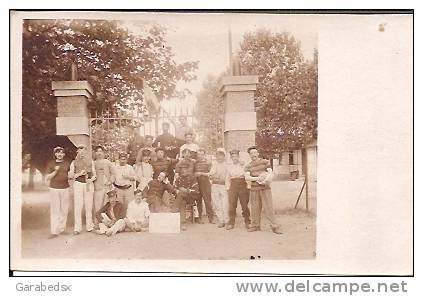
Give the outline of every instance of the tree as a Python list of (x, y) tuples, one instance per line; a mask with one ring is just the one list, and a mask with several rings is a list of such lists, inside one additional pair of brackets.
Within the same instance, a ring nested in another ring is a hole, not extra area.
[(80, 80), (88, 80), (98, 94), (88, 102), (91, 110), (117, 109), (129, 111), (134, 110), (145, 112), (145, 106), (142, 95), (142, 83), (146, 82), (155, 92), (159, 99), (168, 99), (176, 94), (176, 83), (181, 80), (189, 81), (195, 78), (193, 72), (197, 67), (197, 62), (187, 62), (180, 64), (175, 63), (171, 47), (166, 44), (166, 28), (155, 25), (145, 27), (145, 35), (135, 35), (117, 21), (89, 20), (25, 20), (23, 26), (23, 35), (22, 62), (23, 66), (22, 123), (23, 149), (29, 151), (35, 146), (38, 140), (55, 133), (56, 101), (51, 92), (51, 82), (55, 80), (69, 80), (69, 68), (72, 62), (77, 63)]
[(260, 30), (244, 34), (240, 46), (240, 56), (243, 74), (259, 75), (259, 82), (256, 93), (257, 122), (257, 144), (262, 151), (269, 152), (278, 152), (289, 149), (299, 148), (317, 137), (317, 50), (312, 61), (304, 61), (299, 42), (289, 33), (273, 33), (267, 30)]
[(223, 116), (224, 112), (223, 99), (219, 94), (220, 81), (223, 74), (216, 77), (209, 74), (202, 86), (202, 90), (197, 95), (197, 103), (195, 112), (197, 119), (197, 123), (196, 130), (199, 131), (199, 141), (201, 145), (209, 151), (213, 151), (217, 148), (223, 146)]

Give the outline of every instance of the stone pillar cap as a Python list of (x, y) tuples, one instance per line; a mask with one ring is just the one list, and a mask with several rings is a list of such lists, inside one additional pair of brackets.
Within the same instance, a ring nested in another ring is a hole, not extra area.
[(91, 95), (94, 95), (94, 91), (91, 85), (88, 81), (53, 81), (52, 84), (52, 90), (84, 90), (88, 91)]

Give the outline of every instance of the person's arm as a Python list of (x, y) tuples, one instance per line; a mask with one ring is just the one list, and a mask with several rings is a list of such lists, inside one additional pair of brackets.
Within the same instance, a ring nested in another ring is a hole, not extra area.
[(128, 165), (127, 170), (128, 175), (126, 176), (128, 180), (133, 181), (134, 181), (136, 180), (136, 176), (134, 168), (130, 166), (129, 167)]
[(229, 168), (228, 168), (225, 180), (225, 186), (226, 190), (229, 190), (230, 186), (230, 181), (231, 183), (230, 179), (230, 175)]
[(80, 175), (76, 176), (78, 174), (75, 174), (75, 170), (74, 161), (72, 161), (70, 165), (70, 168), (68, 174), (68, 178), (73, 179), (77, 178)]
[(206, 176), (214, 176), (212, 175), (216, 174), (217, 170), (215, 165), (211, 165), (210, 171), (209, 172), (204, 174)]
[(248, 170), (245, 174), (245, 180), (248, 181), (256, 181), (260, 178), (256, 177), (252, 177), (249, 171)]
[(95, 215), (98, 221), (102, 221), (103, 219), (101, 215), (101, 214), (106, 212), (107, 211), (108, 203), (107, 203), (95, 213)]
[(96, 173), (94, 161), (91, 161), (91, 168), (92, 174), (91, 178), (87, 179), (88, 182), (93, 182), (96, 178)]
[(109, 170), (110, 176), (108, 182), (110, 183), (109, 185), (115, 182), (116, 176), (116, 172), (115, 167), (113, 163), (109, 161)]
[(46, 181), (49, 181), (56, 176), (57, 172), (58, 172), (59, 166), (56, 165), (54, 168), (52, 163), (50, 163), (47, 165), (46, 172), (47, 172), (46, 177)]
[(125, 216), (126, 212), (125, 214), (125, 208), (123, 204), (119, 203), (116, 205), (118, 205), (118, 209), (115, 214), (115, 216), (116, 220), (123, 219), (124, 219), (126, 215)]

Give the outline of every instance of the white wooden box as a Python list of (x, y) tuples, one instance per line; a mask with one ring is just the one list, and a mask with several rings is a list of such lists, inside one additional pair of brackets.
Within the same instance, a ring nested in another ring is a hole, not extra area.
[(178, 213), (151, 213), (149, 219), (149, 233), (180, 233), (180, 214)]

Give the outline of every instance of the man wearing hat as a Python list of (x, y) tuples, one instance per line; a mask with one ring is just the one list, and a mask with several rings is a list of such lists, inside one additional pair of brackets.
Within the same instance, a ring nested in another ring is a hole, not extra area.
[(119, 155), (119, 163), (115, 167), (115, 181), (113, 184), (116, 189), (118, 200), (126, 206), (134, 197), (134, 183), (136, 179), (135, 171), (133, 167), (127, 163), (128, 159), (128, 155), (122, 151)]
[(229, 222), (226, 226), (227, 230), (233, 229), (235, 224), (235, 220), (237, 204), (239, 199), (241, 205), (242, 211), (242, 215), (244, 219), (245, 227), (248, 229), (250, 222), (250, 212), (248, 207), (249, 195), (250, 193), (245, 180), (245, 174), (244, 165), (240, 161), (240, 150), (230, 150), (230, 156), (233, 163), (228, 165), (228, 171), (226, 184), (228, 192), (229, 206)]
[(85, 206), (86, 225), (86, 229), (88, 232), (92, 231), (94, 227), (92, 214), (94, 186), (93, 182), (96, 178), (95, 164), (91, 158), (87, 154), (87, 149), (84, 144), (77, 145), (77, 153), (76, 158), (71, 162), (68, 178), (73, 181), (74, 201), (74, 215), (75, 217), (74, 234), (77, 235), (82, 231), (82, 210)]
[(70, 162), (64, 159), (65, 155), (64, 148), (58, 146), (53, 149), (53, 152), (55, 160), (50, 161), (47, 166), (46, 171), (47, 172), (46, 179), (49, 183), (50, 207), (50, 229), (51, 233), (50, 238), (54, 238), (65, 231), (69, 206), (69, 191), (68, 174), (70, 167)]
[(282, 234), (281, 228), (274, 214), (272, 196), (270, 184), (272, 177), (272, 171), (270, 161), (259, 157), (259, 153), (257, 148), (254, 146), (247, 149), (252, 161), (245, 166), (245, 178), (247, 181), (251, 181), (250, 197), (249, 198), (251, 206), (251, 224), (248, 230), (249, 232), (260, 231), (261, 216), (262, 208), (263, 207), (265, 216), (269, 222), (273, 232), (277, 234)]
[(131, 133), (131, 137), (126, 148), (126, 151), (128, 155), (128, 163), (131, 165), (135, 164), (138, 153), (141, 148), (145, 145), (145, 141), (143, 137), (142, 137), (140, 133), (140, 129), (139, 125), (133, 125), (129, 127)]
[(105, 234), (108, 236), (114, 235), (118, 232), (123, 231), (125, 228), (126, 224), (124, 219), (126, 215), (126, 208), (122, 203), (117, 200), (117, 194), (116, 190), (112, 190), (107, 193), (108, 202), (96, 213), (97, 220), (101, 222), (99, 225), (99, 230), (95, 231), (99, 234)]
[(177, 142), (177, 146), (180, 147), (186, 142), (185, 136), (187, 132), (193, 134), (193, 129), (188, 124), (187, 118), (184, 114), (179, 116), (179, 121), (175, 122), (170, 116), (169, 120), (175, 125), (175, 137)]
[(199, 187), (200, 195), (199, 193), (199, 198), (197, 201), (199, 216), (198, 220), (197, 218), (198, 223), (203, 224), (202, 217), (202, 200), (204, 200), (205, 207), (209, 222), (210, 224), (215, 224), (214, 217), (214, 213), (211, 200), (211, 186), (210, 179), (208, 175), (211, 168), (211, 162), (207, 159), (206, 155), (206, 151), (201, 148), (197, 152), (197, 159), (194, 165), (194, 171)]
[(211, 188), (211, 193), (212, 201), (214, 205), (216, 213), (218, 219), (218, 223), (217, 227), (221, 228), (225, 226), (229, 221), (229, 213), (228, 215), (229, 207), (228, 196), (226, 187), (226, 183), (228, 170), (228, 166), (226, 162), (226, 154), (224, 148), (218, 148), (216, 154), (216, 162), (213, 163), (210, 172), (206, 175), (210, 176), (210, 178), (212, 183)]

